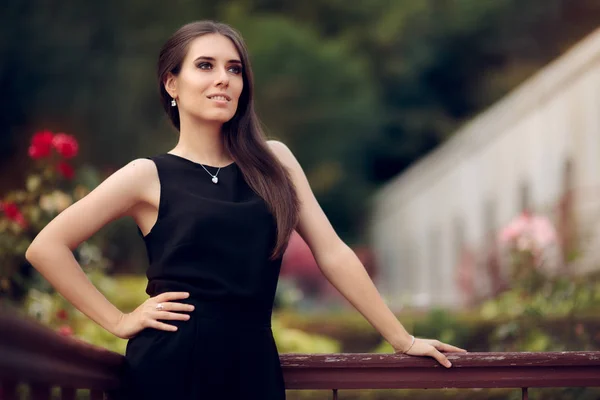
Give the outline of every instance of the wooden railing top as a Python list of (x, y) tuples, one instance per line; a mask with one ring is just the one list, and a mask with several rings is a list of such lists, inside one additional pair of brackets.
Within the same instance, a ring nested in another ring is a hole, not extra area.
[(484, 353), (448, 354), (448, 358), (454, 365), (448, 369), (429, 358), (390, 354), (313, 354), (309, 355), (285, 354), (281, 356), (282, 365), (286, 375), (286, 387), (290, 389), (393, 389), (476, 388), (570, 387), (587, 387), (600, 386), (600, 352), (530, 352), (496, 353)]
[[(454, 367), (446, 369), (430, 358), (391, 354), (281, 354), (281, 360), (287, 389), (344, 389), (423, 388), (496, 388), (600, 386), (600, 352), (554, 352), (538, 353), (520, 352), (516, 353), (482, 353), (448, 354)], [(85, 388), (108, 391), (118, 386), (120, 369), (124, 361), (122, 355), (71, 338), (63, 337), (34, 321), (0, 310), (0, 380), (23, 381), (35, 384), (50, 384), (64, 387)]]
[[(564, 352), (474, 352), (461, 354), (446, 353), (447, 357), (453, 364), (453, 368), (477, 368), (526, 366), (541, 367), (600, 366), (600, 352), (574, 351), (566, 351)], [(338, 353), (334, 354), (286, 354), (284, 366), (291, 368), (322, 368), (326, 369), (339, 368), (392, 368), (396, 369), (415, 368), (429, 368), (447, 370), (431, 358), (409, 356), (397, 354), (358, 353)]]

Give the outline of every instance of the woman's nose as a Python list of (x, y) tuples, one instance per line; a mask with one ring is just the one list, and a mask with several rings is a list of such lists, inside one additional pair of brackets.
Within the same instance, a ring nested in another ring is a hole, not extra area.
[(226, 70), (222, 69), (224, 70), (220, 70), (220, 72), (218, 76), (216, 81), (216, 85), (222, 85), (227, 86), (229, 82), (229, 77)]

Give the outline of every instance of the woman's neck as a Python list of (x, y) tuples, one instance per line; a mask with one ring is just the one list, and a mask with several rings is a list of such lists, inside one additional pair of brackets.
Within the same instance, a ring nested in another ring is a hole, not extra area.
[(222, 132), (221, 133), (222, 124), (186, 124), (182, 122), (180, 129), (180, 134), (178, 143), (170, 152), (199, 163), (214, 166), (225, 166), (233, 161), (231, 157), (227, 152), (224, 146)]

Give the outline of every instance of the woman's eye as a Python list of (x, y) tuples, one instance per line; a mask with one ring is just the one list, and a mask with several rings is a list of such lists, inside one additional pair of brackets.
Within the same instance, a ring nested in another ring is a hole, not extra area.
[[(242, 67), (237, 65), (233, 65), (235, 66), (231, 66), (226, 69), (232, 73), (237, 74), (243, 73), (242, 72)], [(202, 62), (197, 65), (197, 68), (205, 70), (208, 70), (213, 68), (212, 64), (208, 62)]]

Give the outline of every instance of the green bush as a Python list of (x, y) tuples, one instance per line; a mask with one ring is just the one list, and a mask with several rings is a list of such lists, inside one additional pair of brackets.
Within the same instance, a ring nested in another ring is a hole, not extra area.
[[(556, 277), (540, 280), (536, 290), (531, 292), (519, 285), (495, 298), (485, 302), (478, 308), (466, 311), (454, 312), (441, 309), (434, 309), (425, 313), (404, 313), (397, 316), (408, 331), (419, 337), (434, 338), (473, 351), (535, 351), (600, 350), (600, 280), (598, 276), (590, 275), (579, 277)], [(281, 316), (287, 326), (318, 334), (330, 336), (340, 341), (344, 352), (369, 352), (388, 353), (394, 350), (385, 342), (374, 328), (357, 312), (341, 314), (301, 315), (289, 312)]]
[[(25, 311), (46, 325), (67, 336), (73, 336), (89, 343), (123, 354), (126, 348), (127, 340), (118, 338), (105, 330), (77, 310), (61, 296), (57, 293), (49, 293), (32, 290), (24, 304)], [(98, 271), (93, 271), (89, 276), (92, 281), (115, 306), (124, 312), (131, 312), (149, 297), (145, 292), (147, 281), (146, 277), (140, 275), (109, 277)], [(297, 329), (286, 327), (275, 314), (272, 321), (273, 333), (280, 353), (334, 353), (339, 352), (341, 347), (338, 341), (323, 335), (307, 333)]]
[[(492, 319), (483, 318), (477, 310), (469, 312), (453, 313), (441, 310), (435, 310), (429, 313), (418, 315), (414, 314), (398, 315), (399, 319), (409, 331), (419, 337), (436, 338), (467, 349), (472, 352), (479, 351), (529, 351), (596, 350), (600, 349), (600, 320), (597, 316), (600, 312), (596, 310), (591, 310), (564, 317), (549, 317), (528, 322), (524, 319), (509, 318), (505, 316), (498, 316)], [(366, 320), (357, 313), (339, 314), (299, 315), (289, 312), (284, 312), (279, 316), (286, 326), (307, 332), (332, 337), (340, 342), (342, 352), (368, 352), (387, 353), (392, 352), (392, 348)]]

